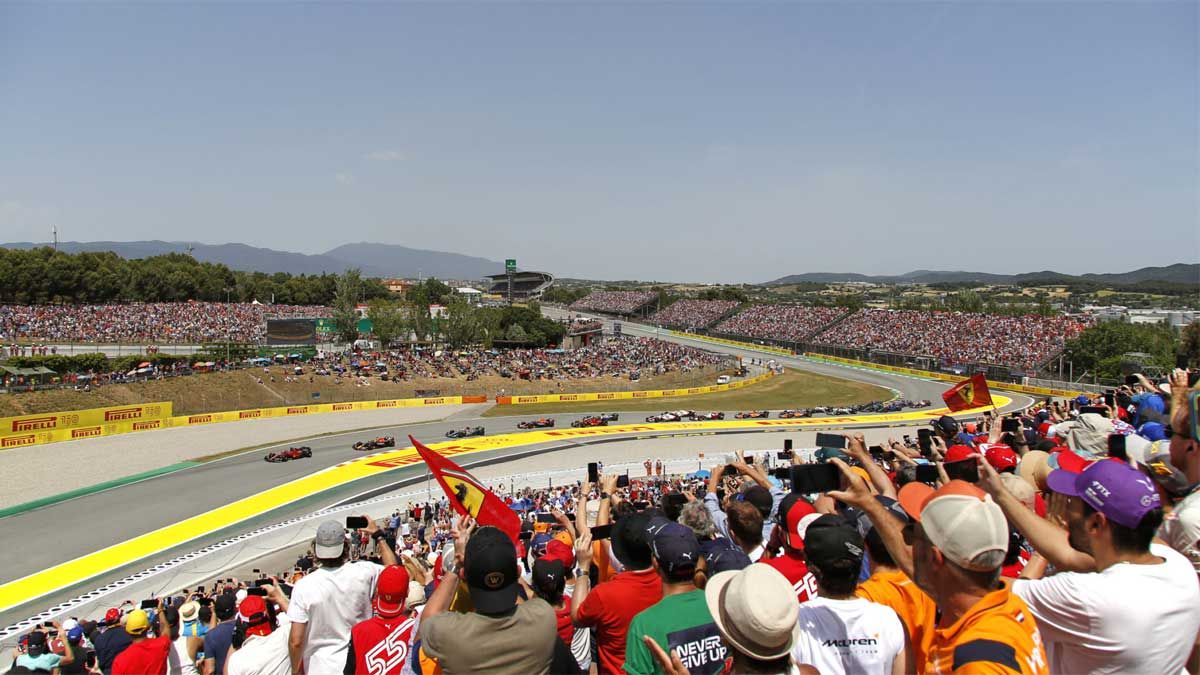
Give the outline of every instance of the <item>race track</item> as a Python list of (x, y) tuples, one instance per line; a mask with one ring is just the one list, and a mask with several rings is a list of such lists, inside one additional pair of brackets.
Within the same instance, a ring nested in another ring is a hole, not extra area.
[[(361, 456), (350, 448), (352, 442), (376, 435), (394, 435), (402, 448), (408, 433), (425, 442), (443, 441), (447, 429), (484, 425), (489, 435), (515, 432), (517, 422), (529, 416), (507, 418), (469, 419), (411, 425), (324, 437), (305, 443), (313, 448), (313, 458), (272, 465), (261, 459), (268, 449), (224, 459), (36, 510), (0, 519), (0, 532), (11, 545), (0, 551), (0, 588), (11, 581), (184, 520)], [(215, 532), (76, 585), (0, 612), (0, 626), (15, 621), (85, 590), (166, 559), (183, 550), (191, 550), (256, 526), (304, 513), (423, 472), (419, 465), (386, 471), (258, 516), (227, 531)], [(696, 346), (757, 358), (774, 358), (790, 367), (893, 388), (906, 398), (939, 400), (946, 383), (750, 352), (721, 345), (700, 343)], [(603, 445), (592, 448), (585, 446), (555, 449), (555, 455), (576, 454), (580, 465), (604, 453)], [(501, 458), (529, 450), (523, 446), (471, 454), (470, 461)], [(584, 414), (555, 415), (560, 430)], [(1028, 405), (1028, 398), (1012, 394), (1009, 409)], [(622, 412), (622, 421), (641, 422), (645, 414)], [(645, 330), (625, 323), (625, 332), (635, 334)], [(665, 401), (653, 408), (648, 413), (671, 407)], [(681, 342), (691, 342), (665, 334), (661, 338)], [(869, 419), (858, 424), (838, 426), (873, 426)]]

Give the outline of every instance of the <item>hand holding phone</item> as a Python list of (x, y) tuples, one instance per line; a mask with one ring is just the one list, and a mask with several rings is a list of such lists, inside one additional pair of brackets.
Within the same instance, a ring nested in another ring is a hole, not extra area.
[(817, 447), (823, 448), (846, 449), (848, 439), (841, 435), (837, 434), (821, 433), (819, 431), (816, 435), (816, 443)]
[(348, 516), (346, 519), (346, 527), (349, 529), (360, 529), (368, 527), (368, 519), (363, 516)]
[(840, 485), (841, 475), (837, 465), (832, 463), (824, 463), (820, 464), (806, 464), (789, 467), (792, 486), (792, 491), (804, 494), (822, 493), (839, 489)]

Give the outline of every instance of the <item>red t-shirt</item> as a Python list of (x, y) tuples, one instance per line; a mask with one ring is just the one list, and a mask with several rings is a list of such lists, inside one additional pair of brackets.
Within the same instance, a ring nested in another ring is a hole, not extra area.
[(781, 573), (793, 587), (799, 602), (803, 603), (818, 596), (817, 583), (814, 576), (810, 573), (804, 560), (798, 557), (794, 557), (793, 553), (785, 548), (784, 555), (766, 560), (760, 560), (757, 564), (769, 565)]
[(399, 675), (409, 657), (414, 635), (416, 619), (403, 615), (395, 618), (374, 617), (355, 625), (351, 631), (351, 641), (355, 663), (355, 672), (376, 675)]
[(571, 597), (563, 595), (563, 609), (555, 609), (557, 625), (557, 631), (560, 638), (569, 648), (574, 638), (575, 628), (571, 619)]
[(124, 675), (165, 675), (167, 671), (167, 662), (171, 644), (169, 636), (161, 636), (156, 638), (148, 639), (132, 644), (119, 654), (113, 662), (112, 672)]
[(578, 611), (578, 620), (580, 625), (596, 627), (600, 672), (615, 673), (623, 672), (627, 631), (634, 616), (662, 599), (662, 586), (660, 578), (652, 569), (638, 572), (624, 572), (599, 585), (588, 594)]

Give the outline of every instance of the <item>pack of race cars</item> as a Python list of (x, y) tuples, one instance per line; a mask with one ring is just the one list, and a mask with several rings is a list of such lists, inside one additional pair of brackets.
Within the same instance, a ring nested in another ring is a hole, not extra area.
[(651, 423), (673, 422), (684, 421), (709, 421), (722, 420), (726, 417), (723, 412), (711, 412), (701, 413), (691, 410), (678, 410), (674, 411), (666, 411), (646, 418), (646, 422)]
[(615, 413), (604, 413), (599, 415), (591, 415), (572, 422), (571, 426), (575, 428), (584, 428), (602, 426), (607, 426), (609, 422), (616, 421), (619, 419), (619, 415)]

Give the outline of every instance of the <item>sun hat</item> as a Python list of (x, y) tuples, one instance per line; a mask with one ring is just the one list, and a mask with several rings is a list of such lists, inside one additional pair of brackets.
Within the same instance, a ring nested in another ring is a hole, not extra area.
[(728, 571), (717, 574), (709, 579), (704, 590), (706, 603), (721, 636), (728, 645), (742, 653), (759, 660), (771, 660), (785, 656), (789, 653), (800, 630), (798, 623), (799, 605), (791, 585), (782, 574), (769, 565), (752, 564), (739, 571)]

